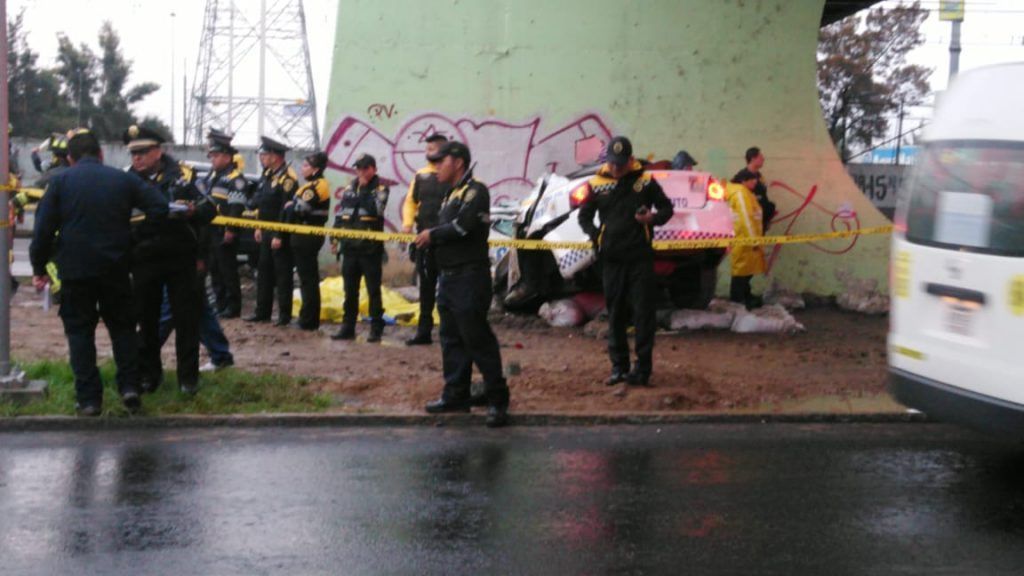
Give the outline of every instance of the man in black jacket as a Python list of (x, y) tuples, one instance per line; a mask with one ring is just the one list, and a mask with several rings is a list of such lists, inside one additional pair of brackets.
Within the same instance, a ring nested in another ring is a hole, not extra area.
[[(288, 326), (291, 320), (294, 265), (289, 234), (270, 230), (256, 230), (255, 239), (259, 244), (256, 308), (254, 314), (244, 319), (249, 322), (267, 322), (271, 320), (275, 291), (278, 308), (277, 326)], [(290, 147), (264, 135), (259, 150), (259, 157), (263, 170), (255, 198), (258, 210), (257, 219), (272, 222), (285, 222), (284, 205), (291, 200), (298, 186), (297, 176), (292, 168), (286, 163), (285, 156)]]
[[(371, 321), (371, 329), (367, 342), (375, 343), (381, 341), (384, 327), (382, 296), (381, 289), (384, 247), (382, 242), (368, 239), (340, 239), (332, 243), (332, 249), (342, 255), (342, 273), (345, 293), (342, 326), (331, 338), (337, 340), (350, 340), (355, 338), (355, 324), (357, 320), (361, 279), (365, 281), (369, 299), (369, 313)], [(335, 221), (334, 228), (383, 232), (385, 211), (389, 196), (389, 188), (377, 177), (375, 157), (364, 153), (353, 163), (358, 176), (343, 190)]]
[(168, 214), (168, 204), (157, 190), (135, 175), (103, 165), (99, 142), (93, 134), (83, 128), (69, 133), (68, 146), (71, 168), (51, 180), (38, 208), (30, 255), (36, 290), (43, 290), (48, 282), (46, 265), (55, 254), (62, 281), (61, 315), (68, 341), (70, 362), (75, 378), (77, 409), (82, 416), (100, 415), (104, 391), (96, 363), (95, 329), (100, 317), (106, 325), (112, 344), (117, 371), (118, 390), (126, 407), (132, 410), (139, 408), (137, 342), (130, 275), (131, 251), (133, 246), (131, 220), (133, 209), (140, 209), (146, 218), (141, 234), (151, 234), (160, 229)]
[[(212, 128), (208, 134), (208, 155), (212, 168), (203, 181), (199, 182), (200, 190), (209, 197), (216, 207), (219, 215), (238, 218), (242, 216), (250, 199), (249, 185), (234, 159), (238, 151), (232, 144), (233, 136)], [(239, 318), (241, 311), (241, 291), (237, 260), (241, 232), (234, 227), (212, 226), (209, 231), (210, 273), (218, 307), (217, 314), (222, 318)]]
[(197, 190), (193, 171), (163, 151), (165, 139), (159, 132), (133, 124), (125, 131), (122, 138), (131, 156), (131, 172), (148, 181), (158, 189), (171, 209), (169, 216), (154, 237), (138, 239), (134, 250), (133, 279), (136, 313), (139, 324), (139, 363), (141, 390), (145, 393), (154, 392), (162, 382), (163, 371), (160, 355), (161, 341), (159, 328), (162, 302), (165, 289), (170, 304), (176, 337), (177, 375), (180, 390), (188, 395), (196, 392), (199, 378), (199, 319), (205, 290), (201, 287), (197, 273), (202, 228), (208, 225), (216, 215), (216, 209), (210, 201)]
[[(634, 157), (630, 140), (620, 136), (612, 139), (607, 148), (607, 162), (588, 183), (590, 194), (578, 211), (579, 226), (591, 237), (602, 264), (604, 289), (609, 319), (608, 349), (613, 371), (606, 384), (613, 385), (625, 381), (633, 385), (648, 386), (650, 382), (656, 322), (656, 280), (654, 272), (653, 227), (666, 224), (673, 216), (673, 207), (660, 186)], [(637, 358), (635, 369), (631, 372), (627, 333), (631, 311), (635, 332), (635, 351)], [(594, 223), (595, 213), (600, 217), (600, 229)]]
[[(449, 141), (427, 159), (436, 164), (438, 181), (453, 186), (442, 202), (437, 226), (418, 233), (415, 242), (418, 249), (431, 248), (439, 270), (438, 309), (441, 320), (439, 334), (442, 351), (444, 379), (445, 383), (441, 398), (425, 406), (427, 413), (468, 412), (472, 405), (486, 404), (488, 408), (486, 423), (489, 428), (507, 425), (510, 393), (503, 375), (499, 345), (487, 319), (492, 297), (488, 239), (490, 227), (490, 200), (488, 187), (472, 178), (470, 150), (461, 142)], [(470, 398), (472, 368), (474, 364), (484, 378), (484, 392), (482, 398)]]

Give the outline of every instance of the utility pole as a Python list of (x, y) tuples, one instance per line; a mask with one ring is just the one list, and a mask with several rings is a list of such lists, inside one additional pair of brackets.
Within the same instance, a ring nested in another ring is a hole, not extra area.
[(170, 52), (171, 66), (171, 85), (170, 89), (171, 99), (171, 105), (170, 126), (171, 132), (170, 136), (172, 141), (176, 141), (174, 136), (175, 124), (175, 82), (176, 78), (175, 69), (175, 52), (174, 48), (175, 40), (175, 22), (176, 12), (170, 11), (170, 24), (171, 28), (170, 32), (171, 46)]
[(8, 75), (8, 55), (9, 51), (6, 13), (7, 5), (6, 0), (0, 0), (0, 65), (0, 94), (5, 95), (0, 101), (0, 175), (2, 179), (0, 187), (0, 254), (4, 260), (0, 264), (0, 399), (18, 402), (44, 397), (47, 392), (48, 383), (41, 381), (27, 382), (24, 372), (12, 366), (10, 353), (11, 343), (11, 323), (10, 313), (12, 294), (12, 282), (11, 269), (8, 259), (12, 246), (10, 200), (11, 190), (6, 186), (10, 180), (10, 137), (8, 129), (9, 122)]
[(903, 98), (901, 98), (900, 105), (896, 147), (894, 163), (896, 165), (900, 165), (901, 146), (903, 137), (904, 107), (905, 102)]
[(260, 27), (259, 40), (260, 44), (259, 65), (258, 110), (258, 137), (262, 137), (265, 133), (266, 91), (266, 61), (267, 39), (266, 10), (266, 0), (261, 0), (260, 5)]
[(951, 22), (951, 38), (949, 50), (950, 54), (949, 77), (950, 84), (957, 75), (959, 70), (959, 61), (961, 50), (961, 25), (964, 19), (965, 13), (965, 0), (941, 0), (940, 3), (939, 15), (940, 21), (947, 21)]
[[(4, 259), (0, 263), (0, 378), (7, 378), (11, 373), (10, 350), (10, 314), (11, 292), (11, 273), (8, 257), (12, 247), (10, 229), (12, 225), (10, 218), (10, 190), (6, 187), (9, 181), (10, 153), (9, 116), (9, 99), (5, 97), (0, 104), (0, 169), (1, 184), (0, 189), (0, 255)], [(0, 0), (0, 36), (0, 94), (8, 95), (8, 46), (6, 10), (6, 0)]]

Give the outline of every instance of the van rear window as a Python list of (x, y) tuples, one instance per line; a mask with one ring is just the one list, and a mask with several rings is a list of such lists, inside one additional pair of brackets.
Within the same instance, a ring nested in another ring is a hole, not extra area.
[(916, 243), (976, 252), (1024, 257), (1024, 145), (1016, 143), (984, 142), (944, 142), (927, 145), (919, 156), (909, 190), (902, 219), (905, 223), (907, 240)]

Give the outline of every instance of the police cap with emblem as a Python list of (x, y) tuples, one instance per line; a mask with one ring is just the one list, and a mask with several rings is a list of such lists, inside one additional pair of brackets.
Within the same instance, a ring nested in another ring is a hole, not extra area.
[(609, 143), (606, 152), (606, 161), (611, 164), (619, 166), (627, 164), (632, 157), (633, 153), (632, 145), (628, 138), (621, 136), (616, 136)]
[(261, 143), (258, 152), (261, 153), (270, 153), (284, 156), (291, 148), (285, 144), (265, 136), (261, 136)]
[(233, 136), (218, 129), (212, 129), (207, 133), (208, 149), (208, 153), (225, 153), (235, 155), (238, 151), (232, 145)]
[(125, 144), (130, 152), (148, 149), (163, 144), (166, 140), (160, 133), (155, 130), (142, 126), (136, 125), (132, 125), (125, 130), (122, 136), (123, 143)]
[(442, 145), (440, 149), (434, 154), (429, 155), (427, 158), (430, 162), (438, 162), (449, 156), (456, 158), (460, 158), (464, 161), (464, 165), (468, 168), (471, 160), (471, 156), (469, 148), (463, 143), (456, 141), (448, 141)]
[(354, 163), (354, 168), (361, 169), (369, 167), (377, 167), (375, 158), (369, 154), (362, 154)]

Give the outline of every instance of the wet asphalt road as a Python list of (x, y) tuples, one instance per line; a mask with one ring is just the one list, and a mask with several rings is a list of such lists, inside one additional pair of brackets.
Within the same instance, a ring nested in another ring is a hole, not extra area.
[(772, 425), (688, 425), (665, 427), (524, 428), (495, 431), (473, 428), (195, 430), (0, 434), (0, 574), (1020, 574), (1024, 569), (1024, 449), (940, 425)]

